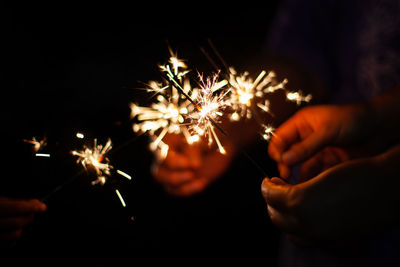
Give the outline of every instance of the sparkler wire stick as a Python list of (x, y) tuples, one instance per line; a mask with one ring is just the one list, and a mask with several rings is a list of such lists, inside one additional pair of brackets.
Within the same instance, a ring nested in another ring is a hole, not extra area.
[(85, 172), (85, 170), (83, 169), (74, 175), (69, 178), (61, 184), (56, 187), (46, 195), (39, 200), (43, 202), (47, 201), (51, 196), (52, 196), (59, 191), (68, 184), (69, 184), (75, 180)]

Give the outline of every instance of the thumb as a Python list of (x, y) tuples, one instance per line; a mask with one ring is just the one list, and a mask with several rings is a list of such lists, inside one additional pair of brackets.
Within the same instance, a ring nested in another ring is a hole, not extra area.
[(289, 195), (292, 186), (286, 183), (280, 178), (275, 177), (270, 179), (266, 177), (263, 181), (262, 186), (262, 192), (267, 204), (268, 213), (272, 222), (277, 226), (283, 231), (287, 233), (295, 233), (297, 225), (296, 220), (292, 215), (291, 211), (288, 205), (290, 196)]
[(328, 136), (326, 131), (321, 130), (314, 132), (310, 135), (300, 142), (293, 145), (285, 152), (282, 155), (282, 160), (284, 164), (291, 166), (304, 161), (311, 157), (323, 148), (327, 143)]
[(261, 187), (262, 194), (267, 204), (277, 209), (286, 209), (289, 191), (290, 191), (292, 186), (288, 184), (283, 180), (277, 177), (274, 177), (270, 179), (267, 176), (263, 181)]

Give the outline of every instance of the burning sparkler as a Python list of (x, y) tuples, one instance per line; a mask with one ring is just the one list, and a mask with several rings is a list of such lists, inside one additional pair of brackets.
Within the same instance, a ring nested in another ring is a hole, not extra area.
[[(275, 71), (270, 71), (267, 75), (267, 72), (263, 70), (254, 80), (250, 77), (248, 72), (244, 72), (243, 74), (239, 75), (233, 67), (229, 67), (229, 84), (231, 87), (232, 94), (230, 94), (229, 103), (232, 108), (233, 112), (230, 117), (232, 121), (237, 121), (243, 118), (251, 119), (254, 111), (250, 108), (254, 102), (262, 111), (270, 113), (269, 102), (265, 95), (276, 92), (278, 90), (285, 90), (287, 100), (294, 102), (299, 105), (303, 102), (310, 102), (312, 95), (303, 95), (301, 91), (297, 92), (290, 92), (285, 89), (285, 86), (289, 80), (285, 79), (280, 82), (277, 81)], [(264, 103), (259, 102), (264, 100)]]
[(190, 116), (196, 123), (190, 128), (200, 136), (207, 135), (208, 137), (208, 141), (211, 146), (214, 139), (218, 147), (220, 153), (225, 154), (226, 152), (221, 143), (214, 129), (215, 124), (219, 122), (219, 118), (223, 116), (223, 111), (228, 105), (225, 101), (225, 94), (215, 93), (222, 88), (228, 83), (224, 80), (222, 81), (218, 81), (218, 76), (216, 73), (212, 78), (208, 77), (205, 81), (202, 75), (199, 75), (200, 82), (201, 84), (200, 88), (196, 88), (196, 92), (198, 92), (192, 100), (196, 103), (196, 111)]
[[(216, 111), (220, 108), (223, 97), (213, 96), (213, 94), (228, 83), (224, 81), (217, 82), (217, 74), (212, 81), (204, 82), (201, 77), (202, 88), (193, 88), (189, 79), (185, 76), (188, 72), (186, 64), (170, 51), (171, 55), (169, 60), (169, 64), (159, 66), (161, 72), (165, 73), (167, 78), (166, 84), (161, 83), (154, 81), (150, 81), (148, 91), (157, 93), (156, 102), (151, 104), (150, 107), (144, 107), (131, 103), (131, 117), (135, 118), (139, 121), (133, 124), (133, 130), (136, 132), (140, 131), (149, 133), (153, 140), (150, 145), (150, 149), (154, 151), (160, 149), (162, 158), (166, 157), (169, 146), (161, 141), (167, 133), (183, 134), (188, 144), (199, 141), (200, 137), (207, 133), (215, 139), (221, 153), (225, 153), (225, 151), (220, 143), (210, 121), (223, 113)], [(212, 142), (212, 138), (208, 139)]]
[[(94, 169), (96, 173), (96, 180), (92, 181), (92, 185), (99, 184), (104, 185), (109, 177), (111, 177), (111, 171), (114, 167), (110, 165), (110, 161), (106, 155), (112, 148), (112, 144), (111, 139), (108, 139), (105, 145), (99, 144), (97, 143), (97, 139), (94, 138), (93, 147), (89, 147), (85, 145), (81, 151), (71, 151), (72, 155), (77, 156), (77, 163), (82, 165), (86, 171), (89, 168)], [(131, 180), (131, 176), (119, 170), (115, 171), (126, 179)], [(126, 205), (121, 195), (117, 189), (116, 191), (117, 195), (121, 201), (121, 204), (125, 207)]]
[(230, 95), (229, 102), (233, 112), (231, 115), (231, 120), (237, 121), (244, 117), (249, 119), (252, 118), (252, 113), (251, 108), (252, 104), (257, 97), (263, 97), (263, 88), (272, 82), (273, 72), (270, 72), (267, 76), (265, 71), (261, 72), (254, 81), (250, 76), (248, 72), (244, 72), (240, 76), (232, 66), (229, 70), (229, 84), (231, 88), (232, 93)]
[(36, 157), (50, 157), (50, 154), (46, 153), (38, 153), (38, 152), (43, 150), (43, 148), (47, 146), (47, 143), (46, 138), (44, 138), (41, 140), (40, 141), (35, 138), (37, 137), (34, 137), (30, 140), (24, 139), (23, 141), (26, 143), (32, 144), (33, 146), (33, 152), (34, 152)]
[(81, 163), (86, 170), (89, 167), (93, 168), (96, 171), (97, 179), (91, 183), (94, 184), (98, 184), (104, 185), (106, 181), (106, 177), (111, 175), (110, 171), (112, 167), (109, 163), (109, 159), (105, 155), (112, 147), (111, 141), (109, 138), (104, 148), (102, 144), (97, 145), (97, 139), (94, 139), (94, 144), (92, 148), (85, 146), (83, 150), (79, 151), (71, 151), (72, 155), (78, 156), (77, 163)]
[[(174, 86), (168, 85), (163, 88), (170, 88), (170, 95), (166, 94), (166, 91), (157, 89), (154, 91), (158, 94), (156, 97), (156, 102), (152, 103), (150, 107), (144, 107), (131, 103), (131, 117), (136, 118), (138, 122), (133, 124), (133, 130), (136, 132), (148, 132), (154, 139), (150, 146), (151, 150), (161, 149), (163, 158), (165, 157), (168, 151), (168, 145), (162, 142), (163, 139), (167, 133), (173, 133), (178, 134), (182, 133), (185, 137), (187, 142), (190, 144), (199, 140), (198, 136), (190, 134), (189, 130), (185, 124), (185, 119), (187, 115), (193, 111), (194, 107), (187, 99), (183, 99), (177, 90)], [(189, 93), (188, 83), (184, 83), (185, 90)]]

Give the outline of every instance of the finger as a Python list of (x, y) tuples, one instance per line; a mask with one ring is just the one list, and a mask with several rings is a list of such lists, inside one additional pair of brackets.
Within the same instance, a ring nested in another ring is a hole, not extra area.
[(169, 169), (160, 166), (154, 176), (155, 180), (162, 184), (166, 186), (179, 186), (192, 180), (196, 177), (193, 171), (188, 170), (176, 171), (172, 171)]
[[(288, 199), (290, 191), (292, 186), (286, 183), (277, 184), (277, 183), (270, 181), (273, 179), (265, 178), (262, 183), (261, 188), (263, 196), (268, 205), (272, 206), (277, 209), (282, 210), (286, 210), (288, 206)], [(274, 182), (275, 180), (280, 178), (275, 177)]]
[(279, 173), (281, 177), (282, 178), (286, 180), (288, 180), (291, 175), (291, 169), (286, 165), (282, 163), (278, 163), (277, 166), (277, 167), (279, 171)]
[(322, 171), (323, 167), (323, 160), (320, 153), (318, 153), (318, 154), (312, 157), (303, 163), (302, 164), (300, 168), (298, 180), (299, 182), (303, 182), (315, 176)]
[(6, 232), (1, 232), (0, 235), (0, 243), (5, 244), (3, 243), (7, 243), (9, 245), (21, 238), (22, 234), (22, 229), (17, 229), (17, 230)]
[(323, 166), (322, 170), (325, 170), (334, 166), (338, 164), (347, 160), (347, 156), (345, 152), (342, 149), (338, 148), (328, 148), (324, 150), (324, 155)]
[(34, 217), (33, 215), (28, 215), (26, 216), (13, 217), (5, 218), (0, 218), (0, 232), (7, 232), (11, 230), (19, 229), (24, 227), (28, 224), (31, 223)]
[(320, 150), (326, 145), (326, 132), (322, 130), (312, 133), (303, 140), (302, 141), (291, 146), (289, 150), (285, 151), (282, 155), (282, 162), (288, 165), (292, 166), (296, 164), (304, 161), (311, 157)]
[(275, 184), (280, 185), (285, 185), (288, 183), (282, 179), (281, 179), (277, 177), (272, 177), (270, 181)]
[(275, 132), (270, 142), (268, 149), (269, 154), (271, 158), (278, 162), (281, 161), (283, 152), (289, 148), (293, 143), (297, 142), (300, 138), (300, 133), (299, 133), (296, 121), (297, 120), (296, 116), (291, 118), (285, 122), (280, 126), (278, 128)]
[(319, 152), (308, 160), (302, 164), (300, 171), (299, 177), (299, 181), (303, 182), (304, 181), (309, 179), (317, 175), (323, 171), (344, 161), (345, 157), (344, 153), (341, 149), (330, 147), (328, 147)]
[(18, 216), (19, 215), (30, 214), (34, 213), (43, 212), (47, 209), (46, 205), (42, 202), (36, 199), (27, 200), (13, 199), (7, 198), (3, 198), (1, 199), (0, 200), (0, 217)]

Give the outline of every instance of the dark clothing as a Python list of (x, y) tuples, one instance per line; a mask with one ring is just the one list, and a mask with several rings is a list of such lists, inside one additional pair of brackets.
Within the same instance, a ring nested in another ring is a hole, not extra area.
[(294, 60), (302, 66), (317, 75), (331, 93), (331, 103), (346, 103), (368, 99), (394, 87), (400, 84), (400, 16), (399, 18), (400, 1), (307, 1), (291, 0), (283, 2), (271, 31), (269, 38), (268, 50)]
[[(269, 37), (268, 51), (289, 58), (315, 75), (329, 91), (329, 103), (352, 103), (369, 99), (400, 84), (400, 16), (400, 1), (310, 1), (290, 0), (283, 2)], [(334, 250), (319, 248), (298, 248), (283, 237), (280, 266), (384, 266), (400, 262), (400, 233), (398, 229), (389, 229), (386, 233), (374, 240), (367, 242), (351, 244), (351, 248)]]

